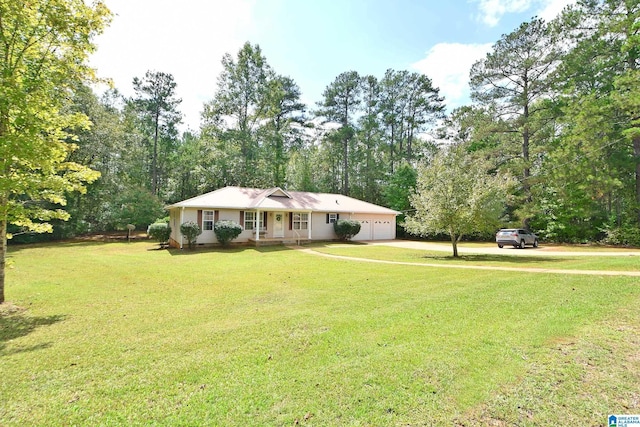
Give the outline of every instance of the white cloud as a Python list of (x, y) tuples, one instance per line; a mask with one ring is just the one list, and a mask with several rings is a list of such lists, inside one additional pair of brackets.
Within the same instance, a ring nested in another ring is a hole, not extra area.
[(547, 0), (541, 2), (540, 8), (536, 14), (541, 18), (548, 22), (552, 20), (558, 16), (566, 6), (575, 4), (578, 0)]
[(479, 8), (481, 14), (480, 19), (487, 25), (494, 28), (499, 22), (503, 15), (510, 13), (521, 13), (531, 8), (532, 0), (477, 0), (479, 4), (478, 8)]
[(220, 0), (212, 2), (206, 0), (178, 2), (170, 0), (106, 0), (107, 5), (115, 15), (112, 23), (97, 40), (98, 49), (91, 59), (91, 65), (97, 69), (100, 77), (113, 79), (115, 86), (128, 97), (133, 94), (132, 83), (133, 77), (141, 77), (149, 70), (165, 72), (173, 75), (177, 85), (177, 94), (183, 101), (180, 108), (183, 113), (185, 126), (197, 131), (200, 121), (200, 112), (204, 103), (213, 97), (221, 67), (220, 61), (223, 55), (228, 52), (234, 55), (246, 40), (252, 17), (250, 0)]
[[(432, 47), (426, 54), (425, 58), (415, 63), (410, 67), (430, 77), (435, 85), (439, 87), (449, 110), (470, 103), (469, 73), (472, 66), (475, 62), (485, 57), (492, 47), (492, 43), (479, 44), (440, 43)], [(484, 13), (483, 20), (488, 25), (495, 25), (505, 13), (512, 13), (521, 12), (533, 6), (534, 2), (538, 7), (536, 15), (548, 21), (558, 16), (565, 6), (576, 3), (577, 0), (478, 0), (480, 10)]]
[(441, 43), (432, 47), (426, 54), (425, 58), (415, 63), (411, 67), (431, 78), (435, 86), (440, 87), (440, 94), (445, 97), (445, 102), (449, 110), (466, 104), (470, 103), (469, 72), (475, 62), (485, 57), (486, 53), (490, 51), (492, 44), (475, 44)]
[(479, 19), (491, 28), (497, 26), (504, 15), (511, 13), (520, 13), (525, 12), (535, 7), (535, 14), (547, 21), (549, 21), (558, 16), (565, 6), (576, 3), (577, 0), (473, 0), (478, 3), (478, 7), (480, 14)]

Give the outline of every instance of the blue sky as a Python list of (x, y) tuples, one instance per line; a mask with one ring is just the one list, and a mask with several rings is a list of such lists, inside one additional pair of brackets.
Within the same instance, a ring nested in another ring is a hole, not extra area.
[(116, 15), (110, 27), (97, 39), (98, 51), (90, 58), (100, 77), (111, 78), (122, 93), (132, 95), (132, 78), (142, 76), (148, 70), (172, 73), (176, 81), (186, 128), (198, 130), (203, 103), (214, 97), (222, 56), (227, 52), (235, 55), (245, 41), (260, 45), (267, 60), (277, 73), (292, 77), (301, 88), (303, 99), (311, 108), (321, 99), (322, 90), (342, 72), (354, 70), (364, 75), (371, 74), (381, 78), (386, 69), (417, 71), (428, 75), (440, 89), (450, 109), (468, 103), (468, 71), (473, 62), (483, 57), (496, 40), (536, 14), (549, 20), (573, 0), (186, 0), (105, 0), (107, 5)]

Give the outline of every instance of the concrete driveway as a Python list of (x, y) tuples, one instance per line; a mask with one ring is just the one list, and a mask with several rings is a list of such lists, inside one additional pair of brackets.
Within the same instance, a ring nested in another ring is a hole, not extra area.
[[(489, 254), (493, 255), (538, 256), (640, 256), (640, 250), (636, 250), (616, 249), (608, 251), (571, 251), (570, 247), (566, 247), (549, 245), (541, 245), (537, 248), (527, 247), (524, 249), (518, 249), (506, 246), (501, 249), (496, 246), (492, 247), (473, 247), (465, 246), (465, 241), (457, 245), (459, 254)], [(371, 241), (366, 243), (372, 245), (380, 245), (411, 249), (439, 251), (452, 253), (452, 247), (450, 243), (427, 242), (421, 241), (399, 240), (393, 240), (391, 241)]]
[[(620, 276), (640, 277), (640, 257), (638, 261), (638, 271), (581, 270), (522, 267), (510, 267), (492, 266), (432, 263), (421, 263), (378, 260), (321, 253), (310, 248), (298, 247), (291, 248), (312, 255), (349, 261), (395, 265), (402, 265), (437, 268), (469, 269), (537, 273), (575, 275)], [(538, 256), (640, 256), (640, 250), (606, 251), (593, 252), (567, 251), (562, 247), (550, 246), (535, 248), (518, 249), (512, 248), (468, 247), (458, 245), (458, 253), (477, 254), (490, 254)], [(381, 241), (359, 242), (371, 245), (380, 245), (412, 249), (440, 251), (451, 253), (452, 249), (450, 244), (414, 241), (394, 240), (392, 241)]]

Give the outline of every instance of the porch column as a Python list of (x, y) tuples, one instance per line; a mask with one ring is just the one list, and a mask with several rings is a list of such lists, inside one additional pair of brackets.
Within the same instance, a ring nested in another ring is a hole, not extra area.
[(312, 232), (312, 212), (309, 212), (308, 223), (308, 239), (311, 240)]
[(180, 248), (182, 251), (183, 247), (183, 241), (184, 239), (182, 233), (180, 229), (180, 225), (184, 222), (184, 207), (182, 207), (180, 211), (180, 221), (177, 228), (178, 228), (178, 235), (180, 239)]
[(260, 239), (260, 217), (261, 212), (258, 210), (257, 209), (256, 216), (256, 220), (255, 224), (256, 230), (256, 241), (259, 241)]

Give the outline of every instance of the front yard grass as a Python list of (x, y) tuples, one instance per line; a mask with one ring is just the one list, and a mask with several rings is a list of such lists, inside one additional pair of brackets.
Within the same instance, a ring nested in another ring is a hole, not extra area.
[(12, 304), (0, 309), (0, 425), (213, 425), (237, 426), (500, 425), (540, 426), (561, 425), (603, 426), (609, 413), (640, 413), (640, 331), (640, 286), (638, 278), (531, 274), (373, 264), (323, 258), (279, 247), (184, 251), (154, 249), (152, 242), (130, 243), (75, 243), (11, 247), (6, 293)]
[[(535, 253), (536, 249), (528, 248), (523, 251), (529, 251), (532, 255), (523, 255), (521, 249), (504, 249), (504, 254), (478, 254), (462, 253), (458, 259), (452, 257), (450, 252), (401, 248), (381, 245), (343, 244), (323, 244), (319, 243), (309, 246), (315, 251), (328, 254), (378, 260), (390, 261), (449, 265), (454, 264), (505, 267), (526, 267), (550, 269), (629, 271), (640, 271), (640, 256), (618, 255), (597, 256), (545, 255), (541, 253)], [(470, 246), (465, 243), (465, 247), (474, 247)], [(485, 247), (485, 246), (476, 245), (475, 247)], [(510, 254), (511, 251), (519, 253)]]

